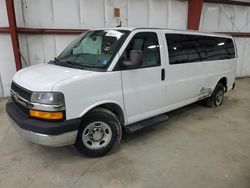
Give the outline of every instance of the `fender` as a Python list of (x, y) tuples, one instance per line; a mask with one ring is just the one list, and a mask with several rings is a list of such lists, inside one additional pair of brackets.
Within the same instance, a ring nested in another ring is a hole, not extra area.
[(95, 103), (91, 105), (86, 108), (83, 109), (81, 113), (80, 113), (78, 117), (82, 117), (91, 110), (98, 106), (103, 105), (108, 103), (115, 104), (121, 108), (124, 118), (124, 122), (126, 126), (127, 122), (127, 117), (126, 112), (123, 106), (123, 104), (122, 106), (119, 102), (111, 100), (103, 100), (105, 101), (100, 101)]

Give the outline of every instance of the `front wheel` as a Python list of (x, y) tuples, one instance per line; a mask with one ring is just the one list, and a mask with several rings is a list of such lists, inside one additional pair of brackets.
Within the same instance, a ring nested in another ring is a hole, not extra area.
[(76, 148), (79, 152), (91, 157), (98, 157), (102, 156), (111, 151), (114, 147), (120, 143), (122, 132), (121, 126), (116, 116), (110, 111), (106, 109), (102, 108), (97, 108), (92, 111), (86, 115), (83, 120), (82, 125), (78, 133), (75, 145)]
[(212, 108), (220, 106), (223, 102), (224, 98), (224, 94), (225, 90), (224, 86), (220, 83), (218, 83), (212, 95), (205, 101), (207, 106)]

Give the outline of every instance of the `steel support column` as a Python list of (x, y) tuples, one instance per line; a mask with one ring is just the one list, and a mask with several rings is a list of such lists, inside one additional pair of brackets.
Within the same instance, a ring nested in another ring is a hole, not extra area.
[(9, 25), (9, 32), (10, 30), (12, 44), (14, 56), (15, 60), (16, 68), (17, 71), (21, 69), (22, 68), (21, 59), (19, 51), (19, 45), (17, 29), (16, 24), (16, 19), (15, 15), (14, 4), (13, 0), (6, 0), (7, 13), (8, 17)]
[(203, 0), (189, 0), (188, 9), (188, 14), (187, 29), (194, 30), (198, 30), (199, 28), (201, 14), (202, 10)]

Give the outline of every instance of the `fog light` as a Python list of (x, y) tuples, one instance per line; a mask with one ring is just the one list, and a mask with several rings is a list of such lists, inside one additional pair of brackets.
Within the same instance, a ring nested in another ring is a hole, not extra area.
[(30, 116), (33, 117), (42, 119), (53, 120), (60, 120), (64, 118), (63, 112), (47, 112), (35, 110), (30, 110), (29, 113)]

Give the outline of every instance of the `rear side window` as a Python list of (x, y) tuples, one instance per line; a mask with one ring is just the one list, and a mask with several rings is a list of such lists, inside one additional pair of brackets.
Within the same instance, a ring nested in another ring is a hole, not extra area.
[(201, 36), (191, 35), (185, 35), (185, 39), (187, 48), (188, 62), (200, 62), (202, 61), (205, 54), (206, 53), (202, 47), (201, 40), (202, 37)]
[(227, 38), (213, 37), (204, 37), (203, 41), (203, 47), (206, 53), (205, 57), (202, 59), (205, 61), (217, 60), (230, 59), (235, 58), (235, 54), (234, 47), (232, 40)]
[[(232, 39), (220, 37), (214, 37), (198, 35), (182, 35), (183, 39), (183, 44), (181, 45), (187, 49), (183, 49), (183, 53), (186, 53), (187, 58), (185, 63), (189, 62), (190, 63), (194, 62), (209, 61), (218, 60), (231, 59), (235, 58), (235, 52), (234, 45)], [(181, 63), (180, 61), (183, 61), (183, 54), (181, 58), (177, 56), (179, 58), (179, 63), (177, 59), (176, 61), (176, 52), (172, 50), (177, 46), (173, 44), (179, 44), (179, 40), (176, 40), (176, 35), (174, 34), (166, 34), (166, 38), (168, 46), (169, 56), (169, 63), (172, 64), (176, 64)], [(182, 52), (178, 52), (179, 55)]]
[(167, 42), (168, 46), (169, 60), (169, 64), (177, 64), (186, 63), (188, 62), (187, 49), (185, 41), (185, 35), (179, 34), (167, 34), (166, 37)]

